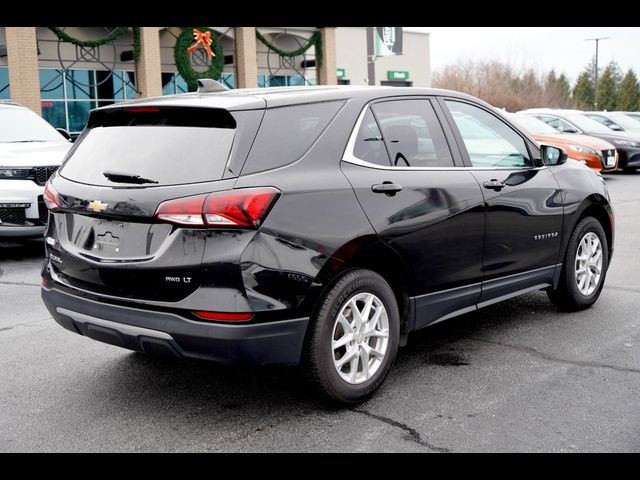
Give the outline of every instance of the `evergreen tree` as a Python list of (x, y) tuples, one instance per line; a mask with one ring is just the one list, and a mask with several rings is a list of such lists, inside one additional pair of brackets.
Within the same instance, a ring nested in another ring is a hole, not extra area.
[(558, 78), (557, 83), (557, 87), (563, 98), (569, 100), (571, 96), (571, 89), (570, 84), (567, 78), (563, 73)]
[(557, 78), (555, 71), (551, 69), (544, 82), (544, 100), (546, 105), (553, 108), (565, 108), (570, 106), (571, 102), (571, 91), (570, 86), (564, 74), (562, 74)]
[(598, 84), (597, 103), (598, 109), (601, 110), (613, 111), (617, 109), (618, 92), (620, 81), (620, 70), (617, 64), (612, 60), (606, 67)]
[(637, 78), (631, 67), (627, 72), (620, 84), (619, 94), (617, 108), (623, 111), (640, 111), (640, 86)]
[(576, 108), (587, 110), (592, 110), (594, 102), (594, 87), (592, 73), (593, 70), (586, 69), (579, 75), (573, 90), (573, 100)]

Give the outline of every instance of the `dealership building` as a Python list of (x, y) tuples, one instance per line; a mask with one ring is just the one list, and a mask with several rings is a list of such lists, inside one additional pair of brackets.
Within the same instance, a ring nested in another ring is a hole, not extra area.
[[(216, 78), (230, 88), (335, 84), (367, 85), (371, 80), (377, 85), (410, 86), (431, 86), (429, 34), (403, 31), (400, 27), (179, 27), (0, 27), (0, 100), (11, 100), (27, 106), (40, 114), (55, 126), (78, 134), (84, 127), (90, 110), (97, 107), (136, 98), (186, 92), (201, 72), (208, 72), (207, 76)], [(377, 30), (386, 40), (393, 33), (393, 41), (401, 44), (401, 54), (377, 56), (374, 46)]]

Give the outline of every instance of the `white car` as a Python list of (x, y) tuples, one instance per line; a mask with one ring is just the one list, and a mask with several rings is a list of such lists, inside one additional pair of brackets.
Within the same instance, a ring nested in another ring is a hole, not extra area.
[(43, 234), (47, 222), (48, 214), (43, 199), (44, 185), (51, 175), (56, 171), (72, 145), (69, 140), (46, 121), (28, 108), (14, 103), (0, 102), (0, 238), (11, 237), (35, 237)]

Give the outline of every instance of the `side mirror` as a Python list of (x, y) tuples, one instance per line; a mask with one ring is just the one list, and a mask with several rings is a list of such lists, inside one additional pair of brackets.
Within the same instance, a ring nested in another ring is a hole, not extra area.
[(66, 129), (62, 128), (56, 128), (57, 131), (64, 136), (67, 140), (72, 141), (72, 139), (71, 135)]
[(562, 130), (562, 133), (578, 133), (578, 130), (575, 129), (571, 127), (567, 127)]
[(610, 123), (612, 124), (608, 125), (609, 128), (614, 131), (623, 131), (623, 128), (618, 125), (614, 123)]
[(549, 145), (541, 145), (541, 157), (544, 165), (551, 166), (560, 165), (566, 163), (567, 159), (567, 154), (562, 149)]

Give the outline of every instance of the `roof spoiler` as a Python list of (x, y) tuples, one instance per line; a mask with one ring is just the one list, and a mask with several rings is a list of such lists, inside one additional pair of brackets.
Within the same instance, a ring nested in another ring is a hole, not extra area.
[(197, 92), (200, 93), (204, 93), (217, 92), (229, 90), (225, 85), (213, 79), (204, 78), (197, 80), (198, 87)]

